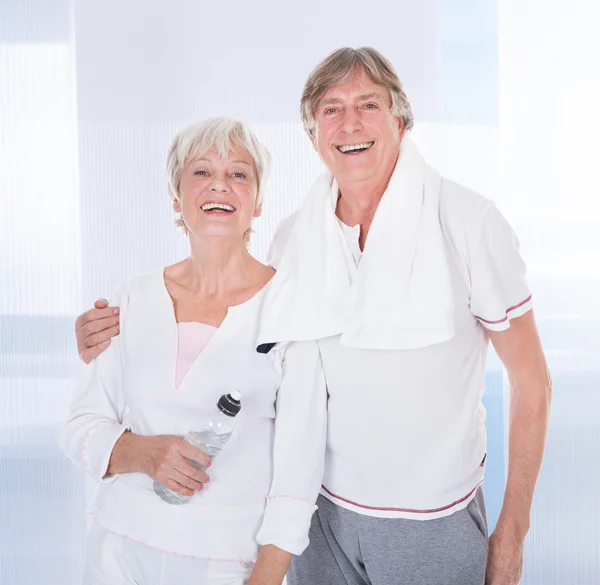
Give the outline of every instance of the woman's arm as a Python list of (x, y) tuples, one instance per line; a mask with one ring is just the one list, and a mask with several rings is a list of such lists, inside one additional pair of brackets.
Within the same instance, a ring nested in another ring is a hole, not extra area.
[(281, 585), (293, 556), (292, 554), (273, 545), (267, 545), (262, 547), (260, 551), (248, 585)]
[(188, 460), (193, 460), (206, 467), (210, 467), (210, 457), (199, 449), (182, 441), (183, 437), (171, 435), (141, 436), (127, 431), (118, 439), (113, 448), (110, 458), (107, 471), (107, 475), (115, 475), (123, 473), (138, 472), (144, 473), (173, 491), (185, 496), (190, 496), (203, 489), (203, 484), (210, 480), (207, 474), (191, 464)]

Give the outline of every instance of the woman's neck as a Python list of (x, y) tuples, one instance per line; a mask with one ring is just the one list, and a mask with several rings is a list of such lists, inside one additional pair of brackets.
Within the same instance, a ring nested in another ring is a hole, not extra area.
[(240, 291), (250, 288), (262, 288), (268, 281), (273, 271), (256, 260), (248, 251), (243, 241), (237, 242), (232, 242), (225, 238), (216, 237), (199, 239), (193, 234), (190, 238), (191, 252), (190, 257), (182, 262), (173, 266), (168, 272), (168, 276), (187, 289), (195, 295), (213, 297), (226, 296), (235, 291)]

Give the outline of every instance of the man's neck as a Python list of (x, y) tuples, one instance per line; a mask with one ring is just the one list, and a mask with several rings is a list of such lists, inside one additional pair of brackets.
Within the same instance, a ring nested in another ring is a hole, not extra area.
[(360, 225), (359, 247), (363, 250), (371, 223), (381, 199), (386, 190), (393, 172), (393, 167), (383, 178), (357, 183), (346, 183), (336, 177), (339, 188), (339, 196), (336, 207), (336, 215), (345, 224), (351, 226)]

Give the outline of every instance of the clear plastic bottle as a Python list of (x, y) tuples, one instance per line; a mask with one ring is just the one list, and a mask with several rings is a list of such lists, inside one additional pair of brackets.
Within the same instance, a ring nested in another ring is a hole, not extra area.
[[(238, 414), (241, 408), (241, 393), (234, 391), (229, 394), (223, 394), (217, 403), (217, 409), (212, 416), (199, 420), (195, 426), (195, 429), (189, 432), (183, 440), (187, 443), (193, 445), (208, 455), (213, 459), (218, 455), (233, 433), (232, 418)], [(184, 496), (174, 492), (158, 482), (154, 481), (153, 487), (156, 494), (168, 504), (179, 505), (188, 501), (193, 496)], [(187, 460), (202, 471), (205, 471), (205, 467), (192, 460)]]

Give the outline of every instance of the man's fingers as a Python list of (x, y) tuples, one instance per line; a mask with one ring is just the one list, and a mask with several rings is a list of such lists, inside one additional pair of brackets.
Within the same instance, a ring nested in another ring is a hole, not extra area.
[(84, 338), (91, 335), (109, 328), (119, 325), (119, 319), (118, 315), (115, 316), (107, 317), (90, 321), (81, 327), (84, 335)]
[(89, 336), (83, 339), (83, 344), (84, 348), (91, 348), (110, 340), (114, 336), (118, 335), (119, 331), (119, 326), (115, 326)]
[(119, 314), (119, 307), (107, 307), (105, 308), (99, 308), (91, 309), (80, 315), (78, 321), (80, 325), (84, 325), (92, 321), (104, 318), (115, 316)]
[(196, 447), (184, 442), (179, 447), (179, 452), (184, 458), (193, 460), (194, 461), (205, 467), (209, 467), (211, 463), (210, 457), (205, 453)]
[(88, 364), (107, 348), (110, 344), (110, 341), (107, 341), (102, 344), (86, 349), (81, 352), (79, 357), (84, 363)]
[(95, 301), (94, 306), (97, 309), (102, 309), (107, 307), (108, 305), (108, 300), (103, 298), (102, 298)]

